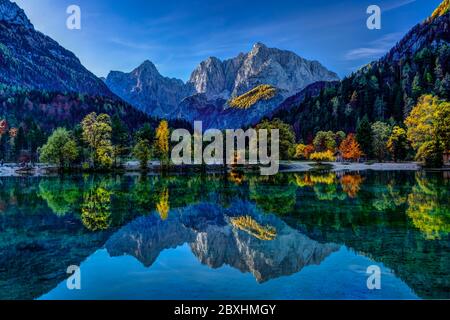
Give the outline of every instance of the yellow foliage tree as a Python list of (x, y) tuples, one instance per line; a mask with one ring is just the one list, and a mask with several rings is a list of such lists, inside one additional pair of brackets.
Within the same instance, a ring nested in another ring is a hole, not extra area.
[(450, 0), (444, 0), (433, 13), (431, 16), (431, 19), (434, 19), (443, 15), (450, 11)]
[(113, 149), (111, 140), (112, 130), (110, 117), (106, 114), (102, 114), (98, 115), (94, 112), (85, 117), (81, 122), (82, 130), (82, 139), (88, 144), (92, 151), (92, 155), (94, 167), (96, 168), (100, 166), (106, 168), (112, 166), (113, 160)]
[(277, 235), (277, 230), (273, 227), (268, 225), (264, 226), (261, 225), (250, 216), (242, 216), (240, 217), (234, 217), (230, 219), (230, 221), (233, 227), (241, 230), (261, 240), (266, 241), (271, 241), (275, 239)]
[(423, 95), (419, 100), (417, 104), (412, 110), (410, 114), (405, 121), (407, 128), (407, 136), (409, 141), (416, 152), (416, 159), (420, 161), (424, 161), (431, 164), (442, 165), (441, 161), (443, 151), (448, 151), (450, 144), (450, 102), (443, 101), (436, 97), (431, 95)]
[(331, 162), (336, 161), (336, 157), (334, 155), (332, 151), (328, 150), (324, 152), (315, 152), (311, 154), (310, 159), (310, 160), (319, 162), (324, 161)]
[(169, 158), (169, 135), (170, 135), (168, 122), (166, 120), (162, 120), (164, 121), (161, 121), (157, 129), (156, 130), (156, 139), (154, 145), (155, 152), (159, 157), (161, 161), (161, 164), (167, 163)]
[(161, 192), (160, 196), (159, 201), (156, 206), (156, 209), (160, 216), (162, 220), (167, 220), (167, 219), (169, 215), (170, 208), (169, 199), (169, 192), (167, 188), (166, 188)]
[(420, 97), (418, 103), (412, 110), (410, 114), (405, 121), (405, 123), (408, 129), (407, 134), (408, 139), (415, 150), (419, 150), (424, 143), (433, 139), (435, 131), (434, 125), (435, 121), (437, 108), (439, 103), (439, 99), (430, 95), (425, 95)]
[(229, 101), (229, 105), (234, 108), (243, 109), (247, 109), (251, 107), (257, 103), (262, 100), (269, 100), (273, 98), (276, 94), (276, 90), (273, 86), (269, 85), (261, 85), (256, 87), (248, 92), (240, 96), (234, 98)]

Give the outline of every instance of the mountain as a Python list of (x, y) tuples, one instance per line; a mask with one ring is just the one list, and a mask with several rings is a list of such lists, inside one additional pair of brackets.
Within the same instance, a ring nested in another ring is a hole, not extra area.
[(127, 126), (131, 132), (132, 132), (147, 122), (155, 126), (157, 125), (157, 120), (152, 118), (145, 113), (136, 109), (127, 103), (117, 99), (104, 96), (93, 96), (85, 94), (71, 93), (50, 92), (39, 90), (30, 90), (21, 88), (11, 87), (0, 84), (0, 120), (5, 120), (9, 128), (16, 127), (14, 128), (23, 127), (27, 135), (33, 125), (37, 125), (46, 136), (58, 127), (74, 128), (88, 114), (92, 112), (109, 114), (111, 116), (117, 115)]
[(111, 71), (105, 81), (108, 87), (116, 94), (126, 101), (132, 104), (141, 110), (149, 114), (160, 117), (167, 117), (173, 112), (173, 108), (184, 98), (194, 93), (193, 87), (185, 83), (181, 80), (164, 77), (160, 74), (154, 64), (150, 61), (146, 61), (130, 73), (125, 73), (117, 71)]
[[(132, 132), (147, 122), (155, 126), (158, 121), (120, 99), (109, 90), (104, 81), (98, 78), (86, 69), (74, 54), (60, 46), (54, 40), (35, 30), (33, 26), (23, 11), (16, 4), (6, 0), (0, 0), (0, 121), (5, 124), (7, 128), (22, 128), (27, 139), (35, 141), (31, 148), (33, 152), (44, 142), (46, 137), (57, 127), (73, 128), (90, 112), (103, 113), (119, 117)], [(5, 134), (1, 145), (5, 146)]]
[(310, 142), (313, 136), (320, 130), (355, 132), (359, 120), (367, 116), (370, 122), (381, 121), (394, 121), (401, 124), (407, 117), (420, 96), (424, 94), (433, 94), (447, 101), (450, 97), (450, 24), (449, 1), (445, 0), (432, 16), (413, 28), (382, 58), (367, 65), (343, 80), (321, 90), (320, 94), (308, 98), (301, 102), (295, 101), (274, 113), (273, 117), (278, 118), (292, 125), (296, 132), (297, 136), (306, 142)]
[(33, 26), (22, 9), (8, 0), (0, 0), (0, 83), (31, 89), (67, 92), (85, 93), (95, 95), (114, 96), (103, 82), (85, 68), (74, 54), (60, 46), (56, 41), (35, 30)]
[[(151, 267), (164, 250), (176, 248), (183, 245), (188, 244), (193, 254), (203, 264), (215, 269), (227, 265), (246, 273), (251, 273), (260, 284), (284, 276), (288, 276), (299, 272), (307, 266), (320, 264), (341, 247), (335, 243), (321, 243), (312, 240), (298, 231), (290, 227), (278, 217), (264, 214), (252, 203), (241, 201), (235, 201), (226, 209), (212, 203), (202, 203), (171, 211), (167, 220), (163, 221), (156, 215), (151, 215), (139, 218), (123, 227), (106, 242), (105, 247), (112, 257), (127, 255), (132, 256), (139, 260), (145, 267)], [(265, 230), (271, 235), (269, 239), (263, 237)], [(252, 228), (256, 225), (261, 233), (255, 233)], [(247, 215), (243, 219), (242, 212)]]
[[(263, 117), (267, 116), (279, 105), (284, 101), (284, 97), (285, 92), (274, 87), (272, 87), (274, 91), (274, 95), (267, 99), (260, 99), (256, 101), (247, 108), (235, 107), (231, 105), (232, 100), (227, 100), (220, 98), (210, 98), (205, 94), (197, 94), (189, 97), (183, 100), (178, 107), (172, 117), (173, 118), (186, 120), (191, 123), (194, 121), (202, 120), (204, 129), (216, 128), (219, 129), (234, 129), (243, 128), (258, 123)], [(259, 86), (238, 98), (253, 94), (257, 90), (262, 86)]]
[[(106, 83), (113, 92), (131, 104), (153, 116), (168, 118), (176, 118), (190, 121), (197, 120), (202, 120), (210, 126), (216, 125), (219, 129), (228, 126), (239, 127), (251, 124), (268, 114), (287, 97), (298, 92), (308, 85), (317, 81), (329, 81), (338, 80), (338, 76), (334, 73), (329, 71), (316, 61), (308, 61), (291, 52), (267, 47), (258, 42), (248, 54), (241, 53), (237, 57), (224, 61), (211, 57), (201, 63), (193, 72), (188, 82), (184, 83), (180, 80), (162, 77), (152, 62), (147, 61), (130, 73), (111, 72), (106, 79)], [(278, 93), (273, 97), (256, 103), (246, 110), (238, 110), (231, 108), (227, 103), (230, 98), (234, 98), (248, 94), (257, 87), (263, 85), (269, 85), (274, 87)]]
[(317, 61), (309, 61), (300, 57), (292, 52), (268, 47), (261, 43), (256, 43), (248, 54), (241, 54), (234, 58), (222, 62), (216, 58), (210, 58), (200, 64), (193, 73), (189, 81), (195, 88), (198, 93), (204, 93), (209, 97), (222, 96), (227, 98), (241, 95), (260, 85), (266, 84), (274, 86), (285, 91), (286, 96), (292, 95), (303, 89), (308, 85), (317, 81), (330, 81), (339, 80), (337, 74), (331, 72), (324, 67)]

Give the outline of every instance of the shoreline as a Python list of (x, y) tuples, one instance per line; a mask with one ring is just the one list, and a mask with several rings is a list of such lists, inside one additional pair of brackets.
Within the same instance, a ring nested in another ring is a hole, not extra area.
[[(348, 163), (328, 162), (323, 164), (326, 165), (331, 166), (330, 171), (332, 172), (351, 171), (349, 172), (358, 171), (418, 171), (423, 170), (417, 162), (393, 163), (375, 163), (371, 164), (363, 163)], [(56, 172), (50, 172), (56, 168), (54, 167), (42, 164), (36, 164), (30, 172), (18, 172), (16, 171), (22, 169), (18, 164), (8, 163), (0, 167), (0, 177), (22, 177), (26, 176), (30, 177), (51, 176), (59, 175)], [(314, 169), (315, 162), (299, 161), (281, 161), (279, 173), (286, 173), (307, 172)], [(124, 169), (120, 172), (129, 173), (135, 173), (140, 171), (138, 162), (134, 161), (125, 162)], [(159, 161), (152, 161), (149, 165), (149, 173), (159, 171)], [(450, 171), (449, 167), (441, 169), (434, 169), (437, 171)], [(210, 172), (217, 172), (216, 168), (211, 168)]]

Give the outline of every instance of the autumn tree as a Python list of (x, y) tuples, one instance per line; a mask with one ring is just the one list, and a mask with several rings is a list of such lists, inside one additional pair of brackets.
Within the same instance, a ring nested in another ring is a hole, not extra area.
[(78, 156), (78, 152), (76, 143), (72, 137), (70, 132), (63, 128), (57, 128), (48, 139), (47, 143), (43, 147), (39, 149), (40, 157), (40, 161), (45, 163), (49, 163), (58, 165), (60, 169), (66, 166), (71, 164)]
[(311, 157), (310, 156), (314, 151), (314, 146), (312, 145), (297, 144), (296, 149), (295, 158), (299, 159), (303, 159), (307, 160)]
[(91, 150), (91, 155), (94, 167), (95, 168), (110, 168), (113, 162), (112, 156), (113, 150), (111, 140), (112, 129), (109, 115), (103, 114), (98, 115), (94, 112), (86, 116), (81, 123), (82, 127), (82, 137)]
[(318, 162), (331, 162), (336, 161), (336, 157), (335, 157), (333, 152), (329, 150), (322, 152), (315, 152), (310, 155), (310, 160)]
[(6, 120), (0, 120), (0, 136), (1, 136), (7, 133), (8, 129), (8, 124)]
[(443, 165), (443, 155), (444, 151), (448, 151), (450, 147), (450, 103), (439, 99), (431, 95), (422, 96), (405, 121), (407, 128), (407, 137), (416, 153), (416, 160), (425, 162), (426, 166), (439, 167)]
[(346, 138), (341, 144), (339, 148), (339, 150), (344, 160), (359, 160), (363, 154), (361, 150), (360, 146), (356, 139), (355, 135), (351, 133)]
[(405, 159), (407, 155), (409, 145), (408, 143), (406, 130), (398, 126), (395, 126), (392, 131), (392, 133), (388, 140), (387, 147), (395, 162), (400, 161)]
[(170, 135), (168, 122), (166, 120), (162, 120), (156, 130), (154, 145), (154, 149), (155, 155), (157, 155), (161, 162), (161, 165), (167, 164), (169, 160), (169, 137)]

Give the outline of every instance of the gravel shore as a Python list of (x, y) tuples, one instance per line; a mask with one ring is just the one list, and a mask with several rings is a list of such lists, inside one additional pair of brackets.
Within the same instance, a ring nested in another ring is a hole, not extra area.
[[(363, 171), (367, 170), (380, 171), (415, 171), (422, 170), (418, 163), (413, 162), (401, 163), (376, 163), (372, 164), (360, 163), (341, 163), (333, 162), (331, 163), (324, 163), (332, 166), (331, 170), (335, 172), (342, 171)], [(6, 164), (0, 167), (0, 177), (12, 177), (28, 175), (29, 176), (44, 176), (48, 174), (47, 170), (49, 166), (41, 164), (35, 166), (32, 171), (24, 172), (16, 172), (22, 168), (16, 164)], [(314, 162), (294, 161), (280, 161), (280, 172), (306, 172), (314, 168)], [(139, 170), (139, 164), (136, 162), (127, 162), (125, 165), (127, 171), (134, 171)], [(155, 161), (149, 166), (159, 166), (159, 163)]]

